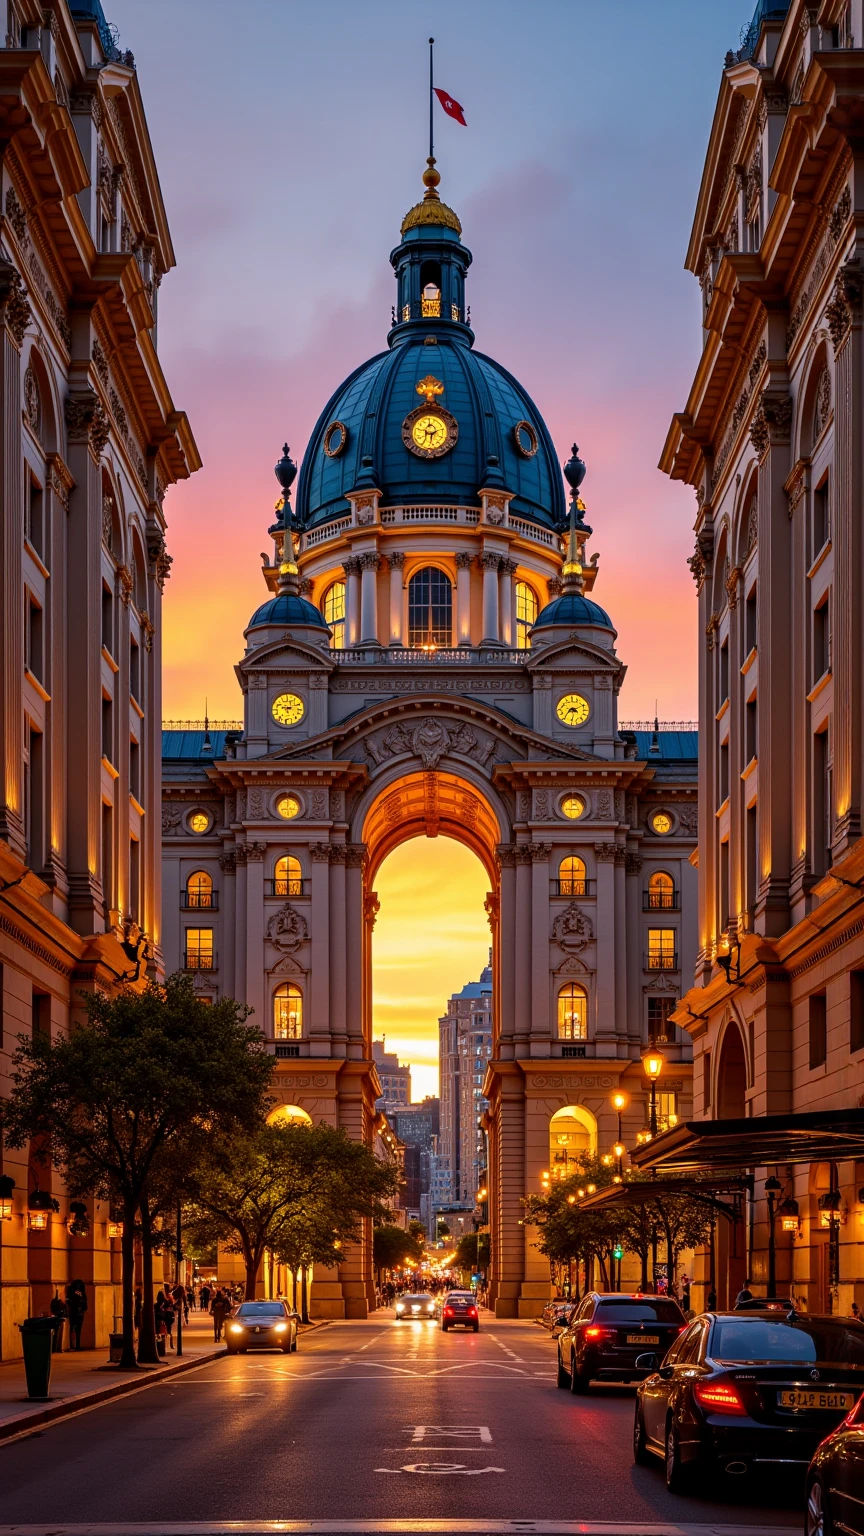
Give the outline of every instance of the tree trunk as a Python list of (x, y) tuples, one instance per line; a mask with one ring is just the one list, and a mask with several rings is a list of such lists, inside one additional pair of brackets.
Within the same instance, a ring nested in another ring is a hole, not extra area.
[(244, 1247), (245, 1281), (244, 1299), (248, 1301), (255, 1300), (256, 1294), (256, 1279), (261, 1260), (260, 1250), (253, 1250)]
[(305, 1324), (309, 1323), (308, 1301), (307, 1267), (305, 1264), (301, 1266), (300, 1275), (301, 1273), (301, 1322)]
[(136, 1211), (133, 1199), (125, 1199), (123, 1211), (123, 1229), (121, 1243), (122, 1332), (122, 1349), (120, 1368), (126, 1370), (137, 1370), (134, 1330), (134, 1267), (135, 1219)]
[(297, 1270), (293, 1268), (291, 1270), (292, 1292), (292, 1308), (296, 1313), (297, 1307)]
[(159, 1358), (156, 1342), (153, 1285), (152, 1221), (148, 1199), (145, 1193), (139, 1202), (138, 1208), (141, 1220), (142, 1246), (142, 1304), (138, 1346), (138, 1362), (144, 1364), (159, 1364)]

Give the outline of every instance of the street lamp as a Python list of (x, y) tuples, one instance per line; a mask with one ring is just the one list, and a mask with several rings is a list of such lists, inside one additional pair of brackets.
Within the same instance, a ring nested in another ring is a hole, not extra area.
[(775, 1236), (776, 1207), (782, 1186), (779, 1180), (773, 1176), (765, 1181), (764, 1187), (768, 1204), (769, 1225), (768, 1234), (768, 1267), (767, 1298), (771, 1300), (776, 1299), (776, 1269)]
[(617, 1174), (622, 1175), (622, 1161), (625, 1151), (623, 1143), (619, 1140), (614, 1146), (612, 1150), (614, 1155), (617, 1160)]
[(653, 1139), (657, 1134), (656, 1083), (663, 1070), (665, 1062), (663, 1054), (653, 1045), (649, 1044), (642, 1053), (642, 1061), (644, 1070), (650, 1081), (651, 1090), (650, 1105), (650, 1132)]
[(613, 1095), (612, 1102), (617, 1114), (617, 1138), (620, 1143), (622, 1139), (622, 1112), (627, 1103), (627, 1098), (622, 1092), (617, 1092)]
[(13, 1208), (13, 1191), (15, 1187), (15, 1181), (9, 1175), (1, 1175), (0, 1180), (0, 1220), (7, 1221), (12, 1220)]

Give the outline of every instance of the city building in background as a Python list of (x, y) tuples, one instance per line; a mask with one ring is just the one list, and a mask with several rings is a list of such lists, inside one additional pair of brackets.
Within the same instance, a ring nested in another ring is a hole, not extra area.
[[(406, 1202), (413, 1218), (414, 1212), (431, 1233), (431, 1205), (432, 1161), (438, 1144), (440, 1100), (428, 1095), (424, 1100), (390, 1112), (390, 1120), (397, 1135), (405, 1147), (406, 1182), (411, 1185), (406, 1194)], [(410, 1181), (408, 1171), (409, 1165), (411, 1170)]]
[(448, 999), (446, 1012), (439, 1020), (439, 1070), (441, 1113), (441, 1127), (438, 1151), (447, 1180), (445, 1199), (448, 1206), (474, 1208), (481, 1170), (486, 1168), (485, 1136), (480, 1119), (489, 1107), (482, 1091), (487, 1067), (493, 1051), (491, 951), (490, 964), (482, 971), (478, 981), (466, 985)]
[(374, 1040), (372, 1049), (381, 1087), (381, 1094), (377, 1105), (392, 1117), (393, 1112), (410, 1105), (412, 1096), (410, 1064), (400, 1064), (397, 1054), (386, 1052), (384, 1040)]
[[(843, 1111), (860, 1105), (864, 1055), (864, 728), (864, 576), (861, 523), (864, 476), (860, 447), (864, 414), (864, 252), (860, 220), (864, 183), (860, 146), (864, 117), (863, 0), (826, 0), (820, 5), (761, 0), (741, 48), (726, 56), (686, 263), (701, 285), (703, 349), (686, 407), (673, 418), (660, 465), (667, 474), (694, 486), (697, 542), (690, 562), (698, 594), (699, 694), (699, 929), (695, 981), (672, 1018), (694, 1043), (695, 1110), (708, 1120), (739, 1121), (753, 1131), (740, 1142), (739, 1160), (756, 1168), (755, 1208), (746, 1213), (753, 1251), (731, 1252), (728, 1223), (718, 1223), (717, 1288), (721, 1307), (731, 1301), (746, 1271), (763, 1294), (775, 1258), (778, 1291), (817, 1313), (864, 1303), (861, 1165), (829, 1143)], [(799, 1154), (795, 1115), (821, 1113), (822, 1151)], [(757, 1139), (764, 1116), (779, 1116), (786, 1130), (772, 1161)], [(693, 1305), (702, 1306), (710, 1280), (707, 1257)]]
[[(82, 993), (162, 976), (160, 797), (162, 590), (169, 570), (163, 501), (166, 490), (201, 464), (185, 415), (174, 408), (157, 353), (159, 288), (175, 259), (133, 57), (119, 47), (97, 0), (9, 0), (0, 49), (0, 128), (4, 144), (0, 193), (0, 404), (4, 427), (2, 524), (0, 542), (0, 1094), (5, 1094), (17, 1035), (64, 1033)], [(69, 1230), (69, 1207), (58, 1175), (21, 1152), (4, 1151), (0, 1171), (13, 1184), (11, 1213), (0, 1222), (0, 1359), (21, 1356), (20, 1321), (41, 1312), (72, 1277), (88, 1286), (84, 1345), (104, 1344), (118, 1310), (119, 1240), (108, 1238), (109, 1205), (90, 1199)], [(58, 1201), (58, 1210), (34, 1209), (34, 1191)]]

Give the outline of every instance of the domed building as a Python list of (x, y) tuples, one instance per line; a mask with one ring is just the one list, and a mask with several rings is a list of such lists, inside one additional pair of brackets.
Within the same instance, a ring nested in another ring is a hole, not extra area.
[[(163, 823), (166, 964), (191, 970), (200, 996), (233, 995), (250, 1003), (270, 1042), (282, 1104), (373, 1139), (379, 1090), (372, 1055), (371, 981), (376, 872), (389, 852), (409, 837), (449, 835), (470, 846), (488, 871), (495, 1046), (485, 1081), (489, 1208), (492, 1248), (490, 1295), (498, 1314), (534, 1316), (549, 1293), (548, 1265), (521, 1224), (522, 1196), (568, 1170), (582, 1152), (605, 1155), (618, 1135), (612, 1092), (625, 1094), (624, 1137), (631, 1144), (649, 1114), (640, 1052), (648, 1041), (661, 1045), (665, 1060), (654, 1109), (664, 1120), (690, 1112), (690, 1048), (668, 1019), (697, 946), (693, 923), (696, 745), (693, 733), (619, 724), (617, 699), (625, 675), (612, 618), (592, 595), (599, 571), (581, 491), (586, 469), (575, 446), (563, 468), (537, 404), (503, 366), (475, 348), (466, 291), (472, 259), (430, 159), (422, 200), (407, 213), (391, 257), (397, 290), (386, 349), (356, 369), (325, 404), (297, 471), (287, 446), (275, 470), (282, 493), (263, 574), (270, 595), (250, 618), (237, 674), (245, 698), (242, 730), (178, 730), (165, 733)], [(312, 1302), (319, 1315), (364, 1316), (374, 1297), (369, 1246), (361, 1243), (337, 1271), (316, 1275)]]

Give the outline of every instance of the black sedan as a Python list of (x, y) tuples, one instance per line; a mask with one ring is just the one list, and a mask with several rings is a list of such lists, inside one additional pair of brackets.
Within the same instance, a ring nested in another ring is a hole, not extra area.
[(558, 1337), (557, 1385), (577, 1393), (586, 1391), (592, 1380), (627, 1382), (644, 1377), (652, 1366), (650, 1360), (639, 1365), (639, 1359), (650, 1352), (660, 1358), (687, 1325), (683, 1312), (673, 1299), (653, 1295), (605, 1294), (590, 1292), (584, 1297)]
[(230, 1317), (226, 1326), (226, 1341), (228, 1354), (244, 1353), (249, 1349), (281, 1349), (284, 1353), (297, 1351), (298, 1315), (279, 1300), (243, 1301)]
[(807, 1475), (806, 1496), (805, 1536), (839, 1536), (840, 1531), (852, 1536), (864, 1536), (864, 1395), (853, 1410), (817, 1449)]
[(475, 1333), (479, 1331), (479, 1315), (475, 1297), (471, 1291), (452, 1291), (445, 1296), (442, 1308), (442, 1331), (449, 1331), (453, 1328), (460, 1327), (469, 1329)]
[(695, 1320), (638, 1389), (634, 1426), (634, 1460), (646, 1464), (654, 1455), (664, 1460), (667, 1486), (674, 1491), (684, 1491), (696, 1473), (721, 1472), (732, 1479), (763, 1469), (803, 1472), (827, 1431), (834, 1429), (854, 1406), (864, 1385), (864, 1324), (839, 1318), (765, 1312), (707, 1313)]

